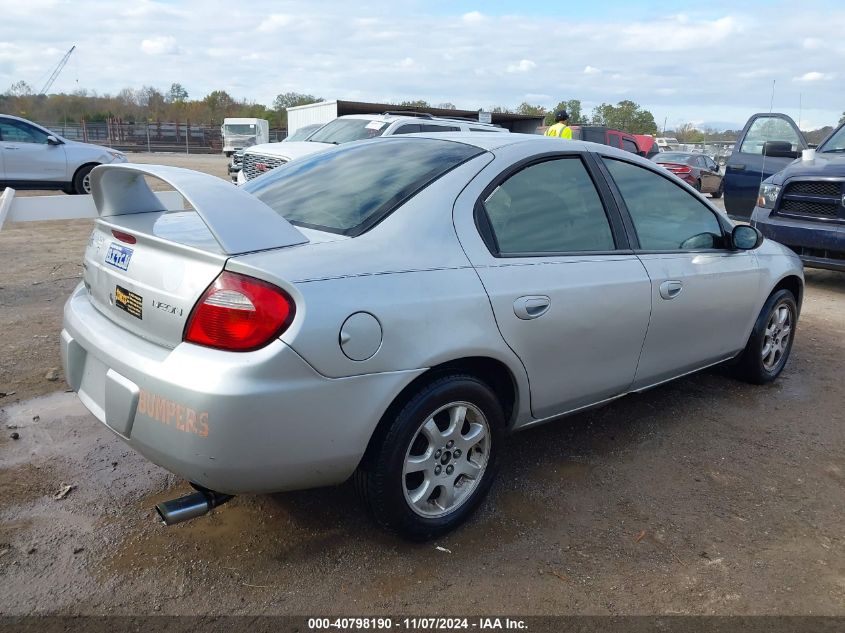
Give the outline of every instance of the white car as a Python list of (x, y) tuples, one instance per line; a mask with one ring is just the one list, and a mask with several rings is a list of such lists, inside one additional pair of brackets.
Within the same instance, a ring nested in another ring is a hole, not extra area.
[(0, 189), (7, 187), (30, 190), (58, 189), (70, 194), (90, 194), (90, 171), (100, 164), (125, 163), (128, 159), (123, 153), (101, 146), (73, 141), (62, 137), (47, 129), (24, 119), (7, 115), (0, 115)]
[(425, 113), (399, 111), (380, 114), (350, 115), (339, 117), (328, 123), (301, 142), (271, 143), (253, 146), (244, 151), (241, 171), (237, 174), (237, 184), (242, 184), (292, 160), (322, 151), (339, 144), (378, 137), (418, 133), (463, 132), (493, 132), (508, 133), (508, 130), (499, 126), (470, 120), (438, 117)]

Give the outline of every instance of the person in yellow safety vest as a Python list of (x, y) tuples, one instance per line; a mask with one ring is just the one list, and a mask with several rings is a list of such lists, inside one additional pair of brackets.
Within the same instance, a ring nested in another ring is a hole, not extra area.
[(545, 133), (546, 136), (563, 138), (564, 139), (572, 139), (572, 131), (568, 124), (569, 115), (565, 110), (560, 110), (555, 113), (555, 119), (556, 123), (550, 127), (548, 129)]

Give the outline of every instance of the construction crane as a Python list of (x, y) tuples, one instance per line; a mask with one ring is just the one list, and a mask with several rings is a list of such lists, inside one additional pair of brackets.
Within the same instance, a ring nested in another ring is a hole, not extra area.
[(47, 91), (49, 90), (68, 61), (71, 55), (74, 51), (76, 47), (74, 44), (67, 52), (60, 61), (39, 93), (39, 94), (46, 95)]

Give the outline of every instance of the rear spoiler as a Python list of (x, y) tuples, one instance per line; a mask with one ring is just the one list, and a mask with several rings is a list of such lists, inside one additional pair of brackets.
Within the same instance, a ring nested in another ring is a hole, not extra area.
[(190, 205), (204, 222), (224, 253), (228, 255), (285, 247), (309, 242), (307, 238), (284, 218), (254, 196), (217, 177), (183, 168), (157, 165), (127, 164), (112, 164), (97, 166), (91, 173), (91, 189), (94, 202), (100, 218), (140, 213), (183, 210), (179, 209), (165, 209), (160, 199), (147, 185), (144, 176), (150, 176), (161, 180), (173, 187)]

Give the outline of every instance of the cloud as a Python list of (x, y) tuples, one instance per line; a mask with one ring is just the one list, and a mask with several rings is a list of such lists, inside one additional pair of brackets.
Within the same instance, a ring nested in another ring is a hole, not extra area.
[(142, 40), (141, 45), (141, 50), (148, 55), (152, 55), (175, 54), (179, 52), (179, 48), (176, 44), (176, 40), (171, 36), (154, 36), (150, 38)]
[(551, 108), (564, 99), (580, 99), (585, 113), (598, 104), (629, 99), (649, 109), (659, 122), (670, 119), (744, 122), (751, 113), (769, 109), (773, 79), (777, 79), (774, 108), (797, 118), (800, 92), (803, 121), (837, 123), (845, 99), (843, 72), (845, 10), (841, 0), (812, 0), (786, 19), (770, 20), (761, 29), (758, 3), (717, 0), (677, 16), (646, 11), (607, 12), (588, 5), (561, 18), (562, 11), (535, 12), (529, 5), (509, 4), (505, 16), (493, 4), (413, 3), (413, 11), (397, 11), (395, 1), (371, 0), (351, 14), (349, 2), (283, 3), (276, 0), (251, 0), (248, 9), (225, 0), (141, 0), (104, 12), (101, 0), (28, 0), (26, 4), (6, 3), (0, 19), (0, 93), (17, 80), (42, 85), (69, 46), (68, 32), (78, 47), (54, 85), (53, 91), (94, 90), (101, 94), (149, 85), (165, 90), (174, 82), (183, 84), (192, 98), (201, 98), (213, 90), (225, 90), (234, 97), (268, 105), (282, 92), (301, 92), (325, 98), (383, 102), (424, 99), (432, 103), (450, 102), (468, 110), (495, 106), (516, 107), (530, 92), (538, 96), (528, 101)]
[(290, 25), (293, 21), (293, 17), (286, 14), (273, 14), (269, 16), (259, 25), (257, 31), (265, 33), (274, 32)]
[(534, 61), (527, 59), (521, 59), (517, 64), (512, 63), (507, 66), (507, 73), (521, 73), (528, 72), (536, 68), (536, 64)]
[(792, 81), (805, 82), (810, 82), (827, 81), (832, 79), (836, 76), (831, 73), (824, 73), (816, 71), (811, 71), (813, 72), (808, 72), (800, 76), (794, 77)]

